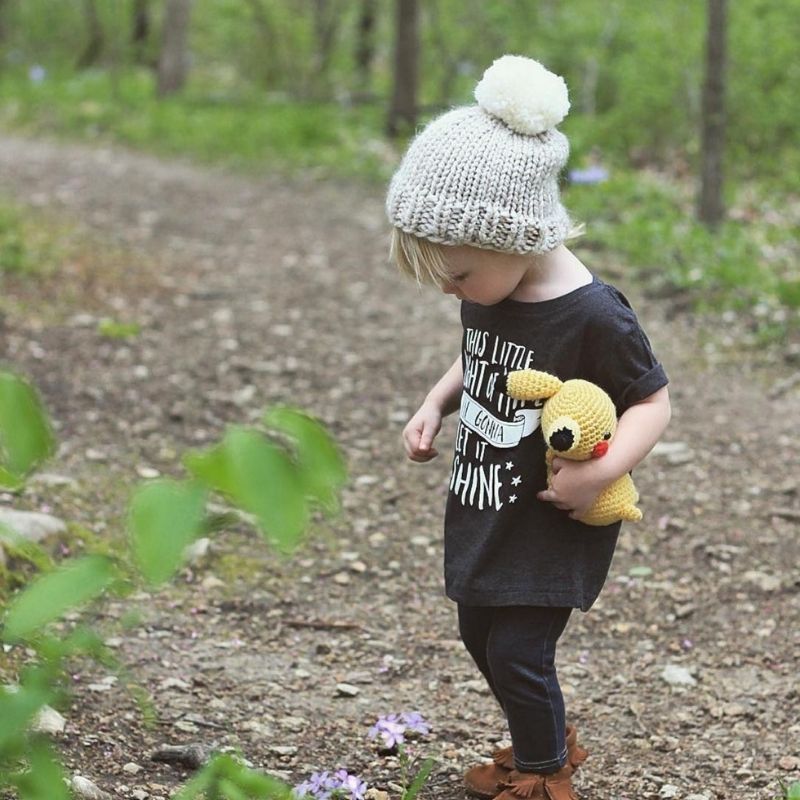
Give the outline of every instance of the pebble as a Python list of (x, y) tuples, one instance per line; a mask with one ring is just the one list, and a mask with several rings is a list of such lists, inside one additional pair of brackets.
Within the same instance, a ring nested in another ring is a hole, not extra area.
[(32, 730), (53, 735), (64, 731), (66, 720), (59, 712), (45, 704), (39, 711), (33, 723)]
[(2, 508), (0, 512), (0, 525), (5, 525), (24, 538), (31, 541), (38, 542), (49, 536), (65, 533), (67, 529), (65, 522), (57, 517), (47, 514), (35, 512), (25, 512)]
[(298, 748), (294, 746), (288, 746), (286, 745), (282, 746), (277, 745), (269, 747), (270, 751), (278, 755), (284, 756), (288, 756), (296, 754), (298, 750)]
[(340, 572), (333, 576), (333, 581), (340, 585), (346, 585), (350, 583), (351, 579), (349, 574), (345, 572)]
[(671, 685), (679, 685), (694, 686), (697, 682), (688, 669), (677, 665), (670, 664), (664, 667), (660, 677)]
[(111, 800), (111, 796), (97, 787), (92, 781), (81, 776), (75, 775), (71, 781), (71, 788), (82, 798), (86, 800)]
[(660, 787), (659, 793), (659, 798), (673, 798), (677, 797), (679, 791), (677, 786), (670, 784), (665, 784)]
[(338, 683), (336, 686), (336, 692), (338, 696), (351, 697), (356, 697), (359, 693), (359, 688), (351, 684), (345, 683)]
[(135, 775), (142, 771), (143, 768), (139, 765), (133, 762), (129, 762), (122, 766), (122, 769), (124, 772)]

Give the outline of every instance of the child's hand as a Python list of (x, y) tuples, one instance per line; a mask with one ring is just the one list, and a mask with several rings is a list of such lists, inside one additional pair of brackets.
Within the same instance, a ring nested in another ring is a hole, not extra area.
[(403, 443), (407, 456), (413, 461), (422, 463), (430, 460), (438, 455), (438, 451), (431, 446), (441, 427), (442, 419), (442, 410), (434, 403), (426, 401), (420, 407), (406, 425), (402, 435)]
[(561, 458), (554, 458), (552, 465), (553, 474), (550, 488), (537, 493), (538, 499), (551, 502), (558, 508), (570, 512), (570, 517), (574, 519), (584, 515), (590, 508), (601, 491), (614, 480), (602, 468), (602, 458), (579, 462)]

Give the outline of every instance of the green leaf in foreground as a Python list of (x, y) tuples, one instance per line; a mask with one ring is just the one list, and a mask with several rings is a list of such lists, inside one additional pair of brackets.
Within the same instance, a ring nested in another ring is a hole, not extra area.
[(34, 388), (24, 379), (10, 372), (0, 371), (0, 486), (18, 487), (24, 477), (42, 461), (54, 452), (55, 442), (47, 415)]
[(43, 626), (59, 617), (67, 611), (82, 605), (98, 596), (115, 578), (112, 561), (104, 556), (92, 555), (70, 561), (49, 574), (40, 577), (14, 599), (10, 606), (5, 622), (3, 637), (6, 641), (26, 638), (38, 632)]
[(221, 443), (204, 451), (187, 453), (183, 458), (187, 469), (197, 478), (230, 498), (234, 504), (256, 516), (260, 530), (283, 552), (291, 551), (297, 544), (308, 522), (308, 512), (302, 476), (282, 448), (257, 431), (243, 426), (231, 426)]
[(331, 437), (320, 423), (305, 413), (286, 407), (277, 407), (266, 412), (263, 419), (265, 425), (277, 429), (291, 437), (296, 447), (298, 464), (305, 484), (307, 494), (315, 499), (327, 510), (334, 511), (338, 504), (337, 490), (345, 483), (347, 475), (343, 458)]
[(435, 758), (429, 757), (423, 763), (420, 769), (409, 786), (403, 794), (402, 800), (413, 800), (418, 794), (431, 772), (435, 763)]
[(161, 479), (144, 484), (138, 489), (131, 500), (129, 522), (134, 560), (144, 577), (152, 584), (164, 583), (180, 568), (185, 548), (197, 537), (202, 527), (205, 511), (206, 489), (197, 482), (180, 482), (169, 479)]
[(71, 800), (72, 796), (64, 781), (63, 771), (50, 745), (44, 740), (38, 740), (32, 747), (29, 754), (29, 768), (22, 773), (12, 777), (12, 782), (19, 790), (21, 800)]
[(0, 686), (0, 719), (3, 723), (0, 727), (0, 755), (14, 749), (13, 743), (24, 749), (24, 735), (36, 715), (42, 707), (50, 702), (54, 694), (54, 688), (49, 684), (50, 676), (44, 668), (28, 670), (23, 685), (16, 687)]

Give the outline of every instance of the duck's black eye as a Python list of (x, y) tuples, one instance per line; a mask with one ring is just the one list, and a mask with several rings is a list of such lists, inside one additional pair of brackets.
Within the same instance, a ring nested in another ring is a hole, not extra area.
[(610, 433), (606, 433), (603, 437), (604, 440), (608, 440), (611, 438), (612, 434)]
[(550, 446), (555, 450), (562, 452), (569, 450), (572, 446), (574, 442), (574, 437), (572, 431), (565, 427), (553, 433), (550, 437)]

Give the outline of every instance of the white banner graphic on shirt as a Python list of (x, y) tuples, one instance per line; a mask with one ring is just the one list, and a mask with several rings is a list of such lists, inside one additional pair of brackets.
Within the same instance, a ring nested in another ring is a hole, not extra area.
[(502, 448), (508, 448), (516, 446), (522, 438), (529, 435), (538, 428), (541, 415), (541, 409), (516, 409), (514, 420), (508, 421), (499, 419), (489, 412), (465, 392), (462, 392), (460, 419), (466, 426), (490, 442), (494, 446)]

